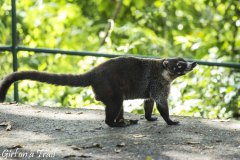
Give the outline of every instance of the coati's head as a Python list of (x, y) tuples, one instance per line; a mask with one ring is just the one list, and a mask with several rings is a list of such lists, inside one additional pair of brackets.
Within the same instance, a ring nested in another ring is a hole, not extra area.
[(180, 76), (184, 75), (189, 72), (193, 70), (193, 68), (195, 68), (197, 64), (196, 62), (188, 62), (182, 58), (167, 58), (169, 59), (164, 59), (163, 62), (164, 69), (166, 70), (164, 74), (165, 74), (164, 76), (165, 80), (166, 78), (170, 80), (172, 80)]

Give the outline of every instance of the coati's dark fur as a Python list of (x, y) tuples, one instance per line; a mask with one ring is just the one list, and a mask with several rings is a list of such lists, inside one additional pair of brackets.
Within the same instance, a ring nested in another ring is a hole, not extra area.
[(154, 102), (156, 102), (157, 108), (161, 115), (168, 125), (174, 125), (180, 123), (176, 121), (172, 121), (169, 117), (168, 100), (167, 102), (171, 82), (176, 78), (192, 70), (196, 65), (195, 61), (194, 63), (186, 62), (183, 58), (161, 59), (145, 59), (129, 57), (122, 57), (118, 58), (114, 58), (109, 60), (88, 72), (80, 75), (58, 74), (49, 73), (34, 71), (27, 71), (15, 72), (6, 76), (2, 81), (0, 85), (0, 102), (3, 102), (10, 86), (13, 82), (26, 79), (49, 83), (49, 84), (62, 85), (77, 87), (92, 86), (96, 99), (102, 102), (106, 105), (106, 117), (105, 122), (110, 126), (115, 127), (128, 126), (126, 125), (137, 123), (137, 120), (124, 120), (123, 115), (123, 101), (129, 99), (144, 99), (145, 118), (149, 121), (154, 121), (158, 118), (152, 117), (152, 113)]

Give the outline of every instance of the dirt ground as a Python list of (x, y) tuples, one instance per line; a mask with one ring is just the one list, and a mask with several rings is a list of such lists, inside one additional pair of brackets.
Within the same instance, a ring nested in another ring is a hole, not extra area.
[(0, 159), (88, 159), (117, 159), (132, 160), (136, 159), (145, 160), (149, 160), (153, 159), (158, 160), (214, 160), (240, 160), (240, 122), (235, 120), (224, 121), (185, 117), (172, 117), (182, 122), (180, 126), (167, 126), (160, 116), (158, 121), (152, 122), (147, 122), (141, 115), (125, 114), (127, 118), (139, 119), (139, 124), (124, 128), (111, 128), (104, 124), (104, 112), (100, 110), (94, 110), (61, 108), (37, 107), (23, 105), (11, 104), (0, 104)]

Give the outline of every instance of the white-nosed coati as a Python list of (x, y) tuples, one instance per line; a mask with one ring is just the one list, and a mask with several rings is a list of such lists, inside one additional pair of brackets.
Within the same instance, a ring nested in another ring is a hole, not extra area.
[(96, 99), (102, 102), (106, 105), (106, 116), (105, 123), (112, 127), (121, 127), (137, 123), (137, 120), (127, 120), (123, 118), (123, 100), (132, 99), (144, 99), (145, 118), (149, 121), (154, 121), (158, 119), (156, 117), (152, 117), (152, 113), (154, 102), (156, 102), (157, 108), (161, 115), (168, 125), (177, 125), (179, 122), (171, 120), (169, 116), (168, 101), (167, 101), (170, 89), (171, 82), (176, 78), (185, 74), (190, 71), (196, 66), (196, 62), (187, 62), (181, 58), (157, 59), (148, 59), (129, 57), (120, 57), (111, 59), (105, 62), (88, 72), (80, 75), (56, 74), (34, 71), (27, 71), (15, 72), (8, 75), (3, 79), (0, 85), (0, 102), (3, 102), (10, 86), (13, 82), (26, 79), (49, 83), (49, 84), (62, 85), (77, 87), (92, 86)]

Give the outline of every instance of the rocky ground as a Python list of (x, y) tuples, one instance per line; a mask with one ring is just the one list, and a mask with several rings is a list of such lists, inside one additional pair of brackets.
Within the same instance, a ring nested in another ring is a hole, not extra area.
[(72, 109), (68, 108), (55, 108), (31, 106), (12, 104), (0, 104), (0, 159), (88, 159), (118, 159), (131, 160), (136, 159), (175, 160), (204, 160), (227, 160), (240, 159), (240, 122), (235, 120), (229, 120), (225, 121), (186, 117), (172, 117), (182, 122), (180, 126), (167, 126), (160, 116), (158, 121), (154, 122), (148, 122), (140, 115), (126, 114), (127, 118), (139, 119), (139, 124), (124, 128), (111, 128), (104, 124), (104, 112), (100, 110)]

